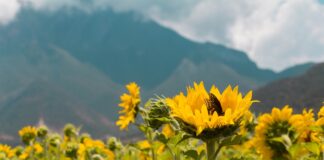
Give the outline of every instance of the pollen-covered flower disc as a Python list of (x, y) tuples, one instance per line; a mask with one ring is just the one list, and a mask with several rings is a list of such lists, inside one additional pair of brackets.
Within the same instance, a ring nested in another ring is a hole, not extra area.
[(293, 109), (286, 105), (283, 109), (273, 108), (271, 114), (264, 114), (260, 116), (258, 120), (258, 124), (255, 129), (255, 145), (257, 149), (262, 155), (262, 159), (285, 159), (289, 158), (289, 154), (284, 144), (284, 143), (289, 144), (296, 143), (298, 140), (298, 136), (303, 133), (304, 125), (302, 124), (304, 119), (303, 115), (299, 114), (293, 114)]
[(228, 136), (234, 133), (240, 125), (240, 122), (245, 112), (247, 112), (254, 101), (252, 99), (252, 91), (249, 92), (244, 96), (239, 92), (238, 87), (233, 88), (229, 85), (222, 93), (213, 85), (208, 93), (204, 86), (203, 82), (198, 83), (200, 84), (194, 83), (194, 87), (187, 87), (187, 96), (183, 93), (178, 94), (173, 98), (167, 98), (166, 100), (168, 105), (171, 109), (171, 114), (180, 124), (182, 129), (186, 132), (196, 137), (204, 140), (205, 139)]
[(121, 101), (122, 102), (118, 105), (122, 108), (124, 109), (119, 112), (121, 114), (118, 121), (116, 123), (117, 126), (120, 126), (120, 129), (126, 129), (130, 123), (134, 122), (137, 113), (138, 107), (139, 102), (140, 104), (140, 87), (135, 83), (133, 82), (126, 85), (126, 87), (129, 93), (125, 93), (120, 97)]

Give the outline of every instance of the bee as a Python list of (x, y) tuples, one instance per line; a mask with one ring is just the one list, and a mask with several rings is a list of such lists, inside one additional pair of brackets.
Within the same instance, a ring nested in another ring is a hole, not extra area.
[(222, 116), (223, 114), (224, 116), (224, 113), (222, 109), (221, 104), (215, 95), (211, 93), (209, 93), (209, 98), (210, 99), (206, 100), (207, 109), (209, 114), (211, 115), (216, 111), (218, 115)]

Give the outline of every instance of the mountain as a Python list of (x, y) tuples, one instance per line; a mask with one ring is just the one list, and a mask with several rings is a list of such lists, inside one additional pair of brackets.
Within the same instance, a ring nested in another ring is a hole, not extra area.
[[(131, 79), (147, 89), (153, 89), (166, 80), (185, 59), (189, 59), (193, 63), (198, 65), (207, 61), (220, 64), (221, 63), (229, 67), (240, 75), (249, 77), (261, 83), (281, 77), (272, 71), (260, 69), (243, 52), (235, 50), (219, 45), (208, 43), (197, 43), (187, 40), (171, 30), (160, 26), (154, 22), (142, 18), (134, 13), (123, 13), (117, 14), (110, 10), (99, 11), (95, 11), (89, 14), (78, 10), (63, 10), (55, 12), (44, 12), (28, 10), (23, 11), (18, 15), (16, 20), (7, 26), (0, 29), (0, 54), (25, 54), (30, 51), (23, 48), (27, 46), (38, 46), (46, 49), (50, 45), (54, 45), (67, 51), (74, 57), (83, 62), (91, 65), (108, 75), (115, 82), (121, 84), (128, 83)], [(229, 79), (234, 77), (227, 77), (224, 79)]]
[(254, 108), (256, 112), (267, 112), (271, 110), (271, 107), (276, 106), (281, 107), (287, 104), (291, 105), (295, 110), (297, 112), (301, 112), (305, 108), (313, 108), (316, 113), (322, 105), (323, 107), (324, 97), (324, 63), (321, 63), (314, 66), (309, 69), (306, 73), (299, 76), (284, 79), (272, 82), (265, 86), (258, 89), (255, 93), (255, 99), (259, 100), (262, 102), (255, 105)]
[(298, 76), (304, 73), (312, 67), (314, 66), (314, 63), (307, 63), (303, 64), (299, 64), (288, 68), (278, 73), (278, 74), (280, 78), (281, 79), (285, 78), (290, 77)]
[(25, 124), (35, 124), (41, 120), (52, 127), (57, 129), (64, 123), (72, 122), (78, 124), (82, 124), (83, 128), (99, 137), (103, 137), (107, 134), (115, 134), (116, 128), (112, 126), (117, 117), (119, 95), (125, 92), (124, 85), (132, 80), (140, 84), (143, 99), (155, 94), (172, 95), (182, 90), (194, 81), (205, 81), (206, 85), (216, 84), (219, 88), (224, 88), (227, 84), (238, 85), (244, 91), (256, 88), (281, 77), (298, 75), (310, 66), (304, 66), (281, 73), (276, 73), (270, 70), (261, 69), (243, 52), (220, 45), (209, 43), (198, 43), (185, 39), (173, 31), (143, 17), (135, 13), (116, 13), (109, 9), (95, 11), (88, 13), (75, 9), (63, 9), (55, 12), (37, 11), (26, 9), (20, 12), (12, 23), (0, 27), (0, 129), (1, 127), (0, 140), (6, 139)]
[[(29, 85), (10, 101), (11, 103), (7, 103), (2, 106), (0, 121), (1, 121), (1, 129), (0, 135), (7, 135), (9, 138), (2, 140), (8, 143), (11, 143), (17, 139), (17, 129), (27, 125), (43, 123), (47, 125), (52, 129), (59, 131), (67, 123), (72, 123), (83, 128), (81, 129), (90, 133), (96, 137), (104, 138), (103, 135), (116, 135), (117, 130), (113, 123), (105, 116), (91, 110), (83, 104), (76, 98), (65, 91), (62, 87), (42, 81), (35, 81)], [(1, 132), (5, 131), (5, 133), (1, 133)]]

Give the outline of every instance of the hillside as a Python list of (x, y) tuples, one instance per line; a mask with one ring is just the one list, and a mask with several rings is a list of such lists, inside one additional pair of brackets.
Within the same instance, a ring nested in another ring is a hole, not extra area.
[(309, 108), (313, 107), (316, 113), (323, 104), (324, 100), (324, 63), (321, 63), (314, 66), (308, 70), (305, 74), (295, 77), (288, 78), (276, 81), (269, 84), (259, 89), (255, 92), (255, 97), (262, 102), (254, 106), (255, 111), (260, 112), (269, 111), (271, 107), (276, 106), (282, 107), (283, 105), (288, 104), (294, 107), (297, 112), (302, 110), (304, 107)]
[(59, 86), (42, 81), (35, 81), (29, 85), (10, 101), (12, 103), (7, 103), (2, 106), (0, 119), (1, 125), (1, 130), (0, 135), (7, 135), (8, 138), (3, 140), (9, 143), (15, 142), (17, 138), (17, 129), (27, 125), (43, 123), (47, 125), (52, 129), (59, 131), (67, 123), (72, 123), (82, 127), (82, 129), (92, 134), (96, 137), (105, 138), (105, 135), (116, 135), (117, 130), (113, 123), (105, 116), (91, 110), (74, 97), (65, 92), (64, 89)]
[[(34, 11), (26, 9), (17, 15), (16, 20), (5, 26), (0, 27), (0, 122), (1, 133), (0, 141), (6, 138), (25, 124), (36, 124), (41, 118), (46, 123), (58, 129), (64, 123), (73, 122), (77, 124), (82, 124), (85, 129), (99, 137), (104, 137), (106, 133), (113, 134), (116, 129), (109, 125), (113, 124), (117, 117), (119, 95), (126, 90), (122, 86), (131, 81), (136, 81), (141, 86), (144, 99), (154, 94), (172, 95), (194, 81), (205, 81), (207, 85), (214, 84), (222, 88), (229, 84), (239, 85), (243, 91), (256, 88), (281, 77), (298, 75), (310, 66), (303, 66), (297, 70), (293, 68), (288, 72), (276, 73), (270, 70), (260, 69), (245, 53), (221, 45), (208, 43), (198, 43), (185, 39), (175, 32), (156, 23), (145, 19), (135, 13), (115, 13), (110, 10), (101, 10), (90, 13), (71, 9), (65, 9), (55, 12)], [(60, 121), (55, 120), (50, 114), (60, 117)], [(106, 126), (107, 130), (102, 130), (100, 125)], [(99, 117), (104, 117), (104, 124)]]

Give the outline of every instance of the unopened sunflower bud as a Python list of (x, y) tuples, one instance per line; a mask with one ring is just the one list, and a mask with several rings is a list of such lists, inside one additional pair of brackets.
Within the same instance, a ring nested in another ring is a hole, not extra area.
[(147, 120), (151, 128), (158, 130), (163, 124), (168, 123), (170, 120), (170, 112), (169, 108), (166, 103), (164, 99), (160, 98), (156, 99), (151, 100), (147, 106), (148, 112), (148, 116), (146, 120)]
[(69, 138), (76, 137), (78, 134), (76, 127), (72, 124), (67, 124), (66, 126), (65, 124), (64, 131), (64, 135)]
[(119, 141), (114, 137), (110, 137), (107, 141), (108, 149), (112, 150), (110, 151), (120, 150), (122, 147), (122, 145), (120, 141)]
[(37, 136), (40, 138), (45, 138), (47, 136), (48, 132), (48, 128), (46, 126), (42, 126), (38, 128), (37, 131)]
[(59, 146), (61, 144), (61, 140), (59, 135), (53, 135), (49, 138), (49, 142), (50, 146), (51, 146), (55, 148)]
[(80, 143), (83, 143), (85, 139), (91, 138), (91, 135), (87, 134), (88, 133), (83, 133), (80, 137)]
[(68, 143), (67, 146), (65, 153), (65, 154), (68, 158), (75, 159), (77, 158), (77, 152), (79, 147), (77, 143)]

